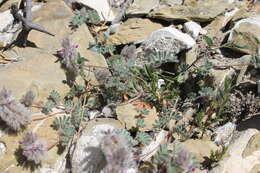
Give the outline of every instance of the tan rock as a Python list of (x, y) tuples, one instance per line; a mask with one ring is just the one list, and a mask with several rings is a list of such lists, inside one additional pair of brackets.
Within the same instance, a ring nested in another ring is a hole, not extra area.
[[(259, 131), (255, 129), (248, 129), (248, 130), (241, 132), (237, 136), (231, 143), (228, 147), (228, 150), (225, 157), (220, 161), (219, 162), (219, 166), (215, 167), (214, 169), (209, 172), (212, 173), (231, 173), (235, 172), (244, 173), (248, 173), (254, 169), (256, 169), (259, 164), (260, 152), (260, 148), (251, 150), (252, 149), (245, 149), (248, 147), (253, 145), (251, 145), (255, 140), (251, 137), (258, 136), (259, 132)], [(245, 157), (243, 157), (243, 154), (245, 150), (251, 152), (245, 152), (247, 153)]]
[(255, 166), (250, 170), (250, 172), (248, 173), (259, 173), (260, 171), (260, 164), (259, 164)]
[(240, 52), (253, 55), (257, 55), (258, 51), (258, 49), (260, 46), (260, 16), (256, 17), (243, 19), (237, 22), (231, 32), (229, 36), (228, 41), (233, 42), (238, 45), (241, 46), (242, 46), (242, 48), (238, 47), (232, 47), (232, 49)]
[(152, 32), (162, 28), (162, 25), (158, 23), (152, 22), (152, 21), (148, 19), (136, 18), (131, 18), (126, 21), (126, 22), (119, 26), (116, 33), (110, 36), (107, 42), (107, 44), (111, 45), (115, 45), (126, 44), (131, 42), (140, 41), (146, 39)]
[(183, 6), (181, 5), (176, 5), (168, 7), (162, 7), (155, 10), (148, 15), (150, 17), (164, 20), (168, 21), (185, 20), (191, 20), (197, 22), (203, 22), (212, 21), (217, 16), (222, 13), (229, 9), (230, 9), (234, 6), (233, 4), (229, 4), (226, 0), (217, 0), (219, 1), (213, 0), (207, 0), (209, 1), (204, 1), (196, 2), (194, 1), (192, 5)]
[[(18, 100), (27, 90), (31, 89), (36, 92), (37, 96), (36, 101), (42, 101), (49, 95), (50, 91), (55, 90), (59, 92), (63, 97), (69, 89), (69, 87), (61, 82), (66, 79), (66, 75), (59, 62), (54, 62), (58, 60), (54, 55), (56, 51), (61, 49), (61, 40), (67, 36), (71, 38), (74, 44), (78, 44), (81, 55), (88, 59), (90, 65), (102, 66), (106, 66), (106, 62), (103, 56), (93, 53), (86, 48), (93, 39), (87, 27), (82, 25), (76, 32), (72, 33), (68, 25), (73, 14), (64, 2), (60, 0), (54, 0), (47, 3), (38, 11), (34, 13), (34, 21), (42, 25), (49, 31), (55, 34), (55, 37), (54, 37), (34, 31), (29, 34), (28, 40), (36, 45), (38, 48), (30, 47), (22, 48), (16, 47), (6, 53), (8, 57), (21, 57), (23, 60), (19, 62), (2, 67), (0, 73), (0, 89), (4, 86), (8, 89), (12, 91), (15, 97), (16, 96)], [(94, 75), (91, 72), (88, 77), (95, 83)]]
[(205, 157), (209, 158), (212, 150), (213, 151), (219, 150), (219, 146), (218, 148), (214, 143), (214, 142), (207, 140), (199, 140), (189, 139), (184, 142), (183, 141), (183, 146), (185, 149), (193, 154), (198, 162), (201, 163), (204, 161), (205, 161)]
[[(118, 106), (116, 109), (117, 119), (124, 124), (127, 129), (137, 128), (136, 127), (137, 119), (136, 115), (137, 116), (140, 114), (136, 108), (133, 104), (125, 104), (127, 105)], [(145, 127), (139, 130), (143, 131), (150, 130), (153, 128), (153, 125), (158, 118), (156, 111), (157, 110), (153, 107), (152, 109), (149, 109), (149, 111), (148, 115), (141, 115), (144, 117), (144, 121)]]
[(251, 155), (256, 151), (260, 151), (260, 132), (259, 132), (252, 137), (251, 138), (248, 143), (242, 154), (243, 158), (247, 157)]
[(216, 89), (218, 89), (223, 86), (224, 82), (227, 77), (232, 78), (232, 77), (235, 73), (235, 70), (231, 68), (229, 69), (210, 69), (210, 71), (209, 71), (211, 76), (213, 76), (213, 87)]

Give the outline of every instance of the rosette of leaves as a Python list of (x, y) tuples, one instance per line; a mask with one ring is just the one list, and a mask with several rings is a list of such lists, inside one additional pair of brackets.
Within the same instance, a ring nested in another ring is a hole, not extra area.
[(31, 113), (24, 105), (17, 101), (15, 99), (12, 95), (11, 92), (3, 88), (0, 92), (0, 118), (5, 122), (7, 126), (11, 128), (12, 130), (17, 131), (21, 130), (22, 128), (23, 127), (27, 125), (31, 122)]
[(45, 141), (38, 139), (37, 135), (34, 133), (26, 133), (24, 137), (20, 143), (21, 149), (23, 150), (22, 153), (27, 159), (28, 161), (32, 161), (38, 164), (46, 157), (47, 153), (47, 144)]
[(62, 147), (66, 147), (70, 141), (70, 140), (74, 135), (76, 133), (76, 129), (75, 128), (71, 122), (71, 118), (67, 116), (62, 116), (64, 117), (56, 117), (52, 125), (55, 130), (57, 130), (60, 137), (59, 138), (59, 142)]

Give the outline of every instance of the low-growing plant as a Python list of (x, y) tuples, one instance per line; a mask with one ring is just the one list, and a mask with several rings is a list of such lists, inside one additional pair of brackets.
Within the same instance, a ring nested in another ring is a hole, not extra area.
[(8, 127), (14, 131), (20, 131), (20, 130), (31, 122), (31, 113), (29, 109), (15, 99), (11, 92), (4, 88), (0, 91), (0, 119), (5, 122), (5, 123)]
[(156, 172), (178, 173), (183, 172), (192, 172), (196, 170), (197, 164), (194, 157), (193, 157), (191, 153), (182, 148), (179, 142), (175, 142), (173, 147), (172, 149), (168, 149), (168, 147), (166, 144), (162, 144), (156, 154), (153, 158), (153, 163), (157, 164), (156, 165)]
[(86, 8), (82, 8), (81, 10), (76, 10), (75, 15), (71, 20), (70, 23), (70, 27), (71, 25), (72, 29), (76, 29), (77, 28), (81, 25), (85, 23), (88, 24), (92, 25), (96, 25), (100, 23), (101, 22), (100, 18), (98, 14), (95, 10), (86, 10)]

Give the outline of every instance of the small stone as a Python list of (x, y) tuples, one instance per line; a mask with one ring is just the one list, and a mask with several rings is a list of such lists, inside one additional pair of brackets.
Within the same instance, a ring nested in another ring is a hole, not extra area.
[(184, 25), (184, 31), (193, 37), (194, 39), (197, 38), (202, 28), (201, 27), (198, 23), (190, 21), (191, 22), (186, 22)]

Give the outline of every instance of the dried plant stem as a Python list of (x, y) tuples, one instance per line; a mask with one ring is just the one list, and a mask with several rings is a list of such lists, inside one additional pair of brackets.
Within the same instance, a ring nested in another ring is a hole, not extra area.
[[(11, 13), (13, 16), (15, 20), (15, 22), (21, 22), (22, 24), (22, 30), (19, 34), (16, 40), (7, 46), (5, 49), (6, 50), (10, 48), (15, 44), (20, 46), (25, 47), (27, 46), (27, 41), (30, 31), (35, 30), (49, 35), (53, 36), (55, 35), (49, 32), (42, 26), (32, 21), (32, 10), (31, 12), (32, 4), (32, 0), (22, 0), (21, 3), (20, 7), (18, 8), (17, 5), (12, 5), (11, 8)], [(20, 14), (19, 13), (19, 8), (23, 8), (22, 10), (23, 12), (23, 16)], [(25, 9), (24, 7), (25, 5)]]
[(65, 111), (61, 111), (59, 112), (53, 113), (45, 116), (39, 117), (32, 119), (32, 121), (44, 120), (45, 119), (55, 116), (59, 114), (61, 114), (65, 113)]

